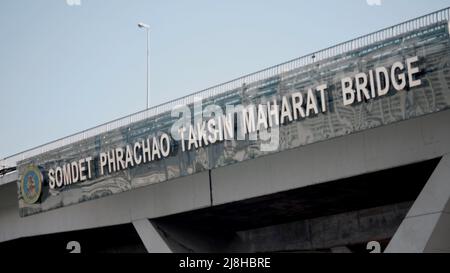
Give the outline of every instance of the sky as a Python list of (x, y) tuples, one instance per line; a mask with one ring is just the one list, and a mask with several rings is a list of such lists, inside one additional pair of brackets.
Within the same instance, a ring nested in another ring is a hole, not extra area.
[(150, 25), (150, 107), (256, 71), (413, 18), (450, 6), (450, 0), (316, 0), (312, 1), (290, 0), (169, 0), (162, 1), (136, 0), (1, 0), (0, 8), (0, 159), (5, 157), (144, 109), (146, 105), (146, 32), (136, 26), (141, 21)]

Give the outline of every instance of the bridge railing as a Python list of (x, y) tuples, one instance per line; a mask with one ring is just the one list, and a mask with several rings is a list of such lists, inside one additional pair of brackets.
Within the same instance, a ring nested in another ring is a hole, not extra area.
[(206, 99), (240, 87), (244, 84), (249, 84), (273, 77), (282, 73), (309, 65), (316, 62), (340, 55), (344, 53), (359, 49), (384, 40), (425, 27), (444, 21), (449, 22), (450, 16), (450, 8), (446, 8), (441, 10), (371, 33), (324, 49), (253, 73), (238, 78), (191, 94), (150, 108), (97, 126), (59, 139), (36, 147), (13, 155), (0, 160), (0, 170), (3, 168), (14, 167), (17, 162), (61, 147), (70, 144), (87, 139), (96, 135), (104, 133), (162, 113), (168, 111), (179, 105), (185, 105), (193, 103), (196, 98)]

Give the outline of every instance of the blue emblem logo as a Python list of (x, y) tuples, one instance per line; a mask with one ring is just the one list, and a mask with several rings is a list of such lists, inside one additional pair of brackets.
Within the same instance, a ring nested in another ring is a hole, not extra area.
[(41, 172), (38, 167), (34, 166), (29, 166), (26, 170), (21, 180), (21, 193), (24, 201), (29, 204), (33, 204), (37, 202), (41, 194), (43, 177)]

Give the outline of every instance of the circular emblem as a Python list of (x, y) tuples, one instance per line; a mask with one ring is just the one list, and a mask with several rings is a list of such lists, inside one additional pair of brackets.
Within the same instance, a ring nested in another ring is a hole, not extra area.
[(21, 180), (21, 193), (23, 198), (26, 203), (31, 204), (35, 203), (39, 198), (41, 193), (42, 187), (42, 183), (43, 177), (41, 171), (35, 166), (29, 166), (26, 170)]

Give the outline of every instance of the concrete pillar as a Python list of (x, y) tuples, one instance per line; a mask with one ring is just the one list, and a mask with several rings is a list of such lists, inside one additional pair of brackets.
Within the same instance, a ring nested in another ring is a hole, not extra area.
[(148, 219), (139, 219), (141, 220), (136, 220), (132, 222), (144, 245), (148, 253), (171, 253), (171, 250), (159, 233), (153, 225)]
[(446, 252), (450, 251), (450, 155), (446, 153), (441, 160), (421, 192), (385, 250), (386, 253), (399, 252)]

